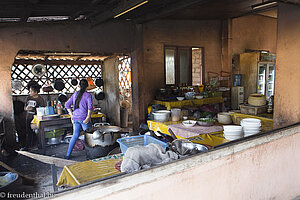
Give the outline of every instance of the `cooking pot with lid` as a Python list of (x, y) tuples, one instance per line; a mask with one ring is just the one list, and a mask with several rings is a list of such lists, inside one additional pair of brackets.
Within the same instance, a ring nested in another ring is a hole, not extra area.
[(88, 128), (90, 129), (85, 130), (85, 139), (87, 144), (91, 147), (97, 146), (101, 146), (103, 147), (112, 145), (117, 142), (116, 141), (116, 140), (121, 137), (121, 128), (117, 126), (112, 126), (108, 125), (100, 126), (99, 122), (98, 124), (95, 124), (94, 127)]

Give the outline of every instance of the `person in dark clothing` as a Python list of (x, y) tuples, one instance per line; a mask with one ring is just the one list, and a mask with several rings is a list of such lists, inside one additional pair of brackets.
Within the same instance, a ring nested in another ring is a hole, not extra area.
[(38, 94), (40, 90), (41, 86), (37, 84), (34, 84), (30, 86), (29, 91), (29, 95), (26, 99), (25, 104), (25, 111), (27, 111), (26, 120), (26, 146), (20, 150), (26, 150), (30, 147), (32, 147), (34, 143), (35, 135), (31, 127), (31, 122), (36, 114), (36, 108), (40, 107), (44, 107), (45, 105), (44, 99)]
[(22, 101), (18, 100), (14, 100), (13, 102), (14, 116), (15, 126), (18, 137), (18, 143), (20, 148), (25, 147), (26, 143), (26, 124), (24, 119), (26, 119), (26, 114), (27, 114), (24, 109), (25, 107), (25, 103)]

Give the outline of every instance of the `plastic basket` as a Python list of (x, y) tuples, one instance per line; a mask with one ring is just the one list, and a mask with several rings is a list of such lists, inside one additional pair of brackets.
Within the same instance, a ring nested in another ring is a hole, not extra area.
[(125, 153), (129, 147), (138, 146), (145, 146), (151, 143), (157, 144), (160, 145), (166, 150), (166, 149), (168, 146), (168, 144), (157, 139), (151, 136), (147, 135), (141, 135), (139, 136), (135, 136), (124, 138), (117, 139), (117, 141), (120, 145), (120, 148), (123, 154), (125, 154)]

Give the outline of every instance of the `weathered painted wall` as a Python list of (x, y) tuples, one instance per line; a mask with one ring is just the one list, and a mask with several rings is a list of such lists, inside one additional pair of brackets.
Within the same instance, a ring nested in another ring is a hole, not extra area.
[(165, 86), (164, 77), (164, 45), (184, 46), (203, 47), (204, 49), (204, 66), (207, 80), (207, 71), (221, 72), (221, 21), (212, 20), (202, 21), (194, 21), (190, 20), (186, 21), (176, 20), (175, 21), (169, 20), (161, 20), (157, 21), (153, 21), (143, 25), (143, 48), (144, 52), (143, 57), (143, 90), (142, 96), (145, 100), (144, 104), (145, 106), (144, 111), (154, 98), (154, 96), (158, 89)]
[(146, 200), (155, 199), (224, 199), (228, 200), (235, 199), (245, 199), (249, 200), (266, 199), (292, 199), (300, 194), (300, 161), (299, 157), (300, 151), (300, 124), (296, 126), (257, 138), (251, 139), (214, 151), (199, 155), (183, 160), (158, 167), (150, 170), (92, 184), (58, 195), (55, 199), (70, 199), (74, 198), (115, 200), (113, 199), (142, 199)]
[(234, 18), (232, 21), (232, 53), (239, 54), (245, 52), (245, 49), (262, 50), (268, 50), (271, 52), (276, 53), (277, 22), (276, 18), (267, 17), (259, 15), (250, 15), (245, 17)]
[(300, 40), (299, 36), (300, 30), (300, 8), (295, 6), (289, 5), (281, 4), (279, 5), (278, 28), (277, 53), (276, 65), (275, 82), (275, 97), (274, 120), (274, 127), (280, 127), (300, 121), (300, 55)]
[(8, 130), (11, 132), (12, 128), (12, 104), (10, 78), (11, 75), (10, 68), (18, 51), (22, 49), (32, 50), (59, 51), (90, 52), (119, 53), (130, 53), (132, 50), (134, 42), (132, 36), (135, 30), (131, 24), (123, 23), (108, 23), (92, 28), (89, 23), (83, 24), (78, 23), (74, 24), (34, 24), (0, 25), (0, 72), (1, 76), (0, 83), (0, 100), (1, 104), (0, 109), (0, 114), (6, 116)]

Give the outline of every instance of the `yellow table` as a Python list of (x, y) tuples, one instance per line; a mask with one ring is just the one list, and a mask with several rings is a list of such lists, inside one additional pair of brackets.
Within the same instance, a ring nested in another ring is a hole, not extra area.
[(57, 183), (58, 186), (65, 185), (71, 186), (75, 186), (102, 178), (120, 173), (122, 173), (115, 168), (116, 163), (120, 162), (123, 158), (123, 154), (115, 154), (117, 155), (113, 155), (100, 158), (77, 163), (70, 165), (64, 166), (64, 168), (61, 174)]
[[(229, 142), (229, 140), (226, 140), (223, 136), (223, 132), (221, 131), (217, 131), (219, 132), (215, 132), (206, 134), (201, 134), (201, 135), (189, 138), (184, 138), (176, 135), (177, 138), (182, 139), (188, 139), (193, 142), (207, 145), (214, 146), (227, 142)], [(159, 131), (167, 135), (172, 135), (166, 130), (168, 129), (168, 125), (176, 124), (182, 122), (175, 122), (171, 121), (165, 122), (156, 122), (152, 120), (149, 120), (147, 121), (149, 129), (156, 132)]]
[[(38, 115), (34, 115), (34, 118), (31, 122), (31, 124), (35, 125), (37, 129), (39, 126), (39, 122), (44, 120), (42, 120), (42, 117), (40, 117), (36, 116)], [(104, 113), (101, 113), (97, 114), (93, 114), (92, 113), (91, 118), (100, 118), (106, 115), (102, 114)], [(70, 115), (68, 114), (63, 114), (65, 115), (61, 115), (60, 118), (70, 118)]]
[(171, 110), (171, 108), (181, 108), (185, 106), (199, 106), (207, 104), (212, 104), (223, 103), (223, 99), (222, 96), (218, 96), (218, 97), (205, 98), (201, 99), (186, 100), (180, 101), (163, 101), (155, 100), (154, 99), (153, 104), (159, 104), (164, 106), (168, 109), (166, 110)]
[(240, 121), (245, 118), (253, 118), (260, 119), (261, 121), (261, 126), (262, 132), (269, 131), (273, 129), (273, 119), (257, 116), (253, 115), (249, 115), (240, 113), (234, 113), (232, 114), (231, 115), (232, 119), (234, 124), (240, 125)]

